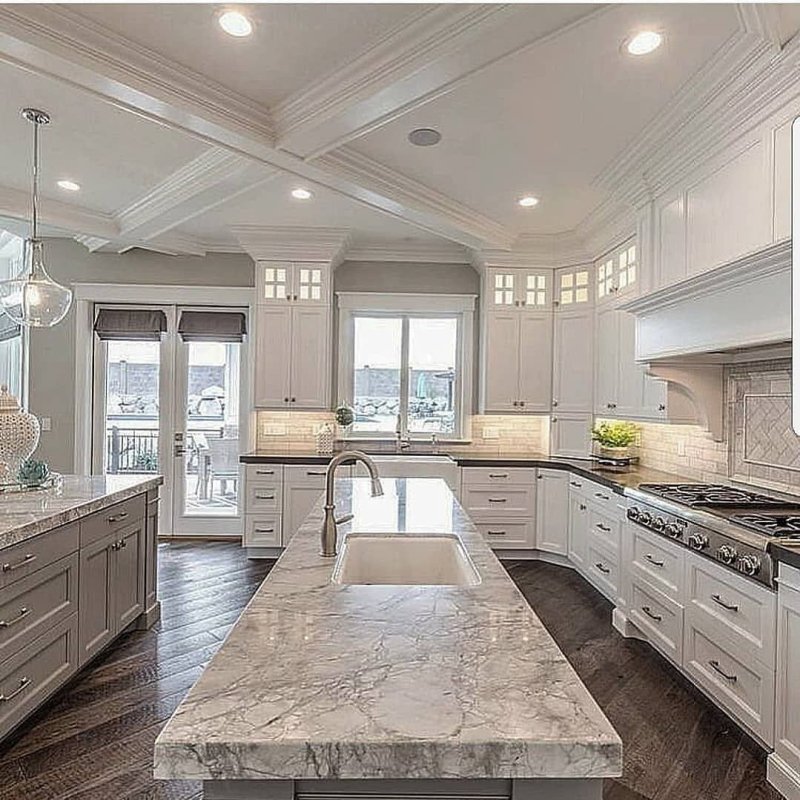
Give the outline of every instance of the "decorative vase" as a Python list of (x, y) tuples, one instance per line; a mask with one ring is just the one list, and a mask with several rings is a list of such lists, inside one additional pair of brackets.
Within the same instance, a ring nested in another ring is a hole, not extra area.
[(10, 394), (7, 386), (1, 386), (0, 391), (0, 472), (6, 476), (6, 480), (15, 480), (21, 465), (32, 455), (38, 445), (40, 433), (39, 421), (34, 415), (22, 410), (18, 401), (14, 396)]
[(632, 453), (632, 448), (629, 446), (623, 446), (617, 447), (600, 445), (599, 447), (600, 455), (605, 457), (621, 459), (630, 457)]

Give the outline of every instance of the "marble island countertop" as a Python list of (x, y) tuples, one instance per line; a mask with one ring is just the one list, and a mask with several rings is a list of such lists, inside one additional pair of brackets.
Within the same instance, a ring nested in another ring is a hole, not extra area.
[(330, 582), (336, 560), (319, 557), (320, 502), (299, 530), (230, 633), (224, 644), (158, 737), (155, 747), (155, 776), (162, 779), (235, 780), (325, 778), (596, 778), (621, 775), (622, 747), (619, 737), (444, 483), (434, 479), (385, 479), (385, 497), (371, 499), (367, 479), (337, 480), (337, 514), (354, 513), (354, 520), (340, 527), (340, 539), (352, 531), (456, 534), (481, 574), (478, 587), (345, 585)]
[(61, 525), (67, 524), (141, 493), (157, 487), (164, 481), (160, 476), (125, 475), (87, 476), (66, 475), (57, 487), (20, 493), (0, 494), (0, 548), (17, 544)]

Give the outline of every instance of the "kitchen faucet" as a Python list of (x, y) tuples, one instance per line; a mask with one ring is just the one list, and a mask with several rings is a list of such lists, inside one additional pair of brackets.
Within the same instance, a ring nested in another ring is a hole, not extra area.
[(350, 515), (337, 520), (335, 516), (334, 487), (335, 472), (337, 467), (345, 461), (355, 461), (363, 463), (369, 472), (371, 483), (371, 496), (375, 497), (383, 495), (383, 490), (376, 465), (372, 459), (363, 452), (354, 450), (342, 452), (332, 458), (328, 465), (326, 473), (326, 492), (324, 509), (325, 515), (321, 531), (321, 550), (320, 555), (324, 557), (334, 557), (337, 553), (337, 524), (353, 519)]
[(411, 443), (410, 438), (407, 434), (403, 436), (401, 417), (398, 413), (395, 433), (396, 435), (396, 447), (401, 451), (411, 448)]

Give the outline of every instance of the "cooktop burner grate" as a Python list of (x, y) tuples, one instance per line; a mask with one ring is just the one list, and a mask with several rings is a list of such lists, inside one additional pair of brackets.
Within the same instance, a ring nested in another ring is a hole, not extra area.
[(673, 502), (692, 507), (739, 507), (754, 508), (786, 506), (786, 502), (778, 499), (740, 489), (712, 484), (640, 484), (639, 489)]
[(773, 514), (755, 514), (736, 514), (729, 517), (730, 521), (742, 525), (769, 536), (781, 538), (800, 539), (800, 515), (790, 515), (777, 513)]

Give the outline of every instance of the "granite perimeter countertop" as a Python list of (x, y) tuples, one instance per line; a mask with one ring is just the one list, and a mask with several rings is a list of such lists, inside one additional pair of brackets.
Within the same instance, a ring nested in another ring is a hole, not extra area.
[(118, 475), (96, 476), (67, 475), (57, 488), (0, 495), (0, 548), (20, 543), (54, 528), (74, 521), (119, 502), (157, 487), (163, 483), (162, 476), (122, 476)]
[(573, 669), (441, 479), (385, 479), (383, 498), (370, 498), (368, 479), (337, 480), (337, 514), (354, 513), (354, 520), (340, 527), (340, 540), (351, 531), (454, 534), (463, 542), (482, 579), (477, 587), (342, 585), (330, 582), (335, 560), (318, 556), (322, 506), (318, 503), (234, 626), (220, 650), (159, 735), (155, 745), (156, 778), (220, 780), (331, 778), (595, 778), (621, 775), (622, 742)]
[[(410, 452), (397, 452), (393, 450), (366, 448), (362, 450), (370, 455), (402, 458), (407, 457), (445, 456), (450, 458), (462, 467), (534, 467), (566, 470), (602, 484), (614, 491), (622, 494), (626, 488), (636, 488), (642, 483), (680, 483), (695, 482), (687, 477), (640, 466), (634, 467), (627, 472), (615, 472), (599, 468), (596, 462), (590, 459), (556, 457), (534, 452), (504, 456), (493, 454), (470, 452), (466, 450), (442, 446), (434, 450), (422, 450)], [(314, 451), (303, 452), (255, 451), (240, 456), (240, 462), (247, 464), (265, 464), (270, 463), (293, 464), (327, 464), (333, 455), (322, 455)], [(354, 444), (354, 449), (360, 449)]]

